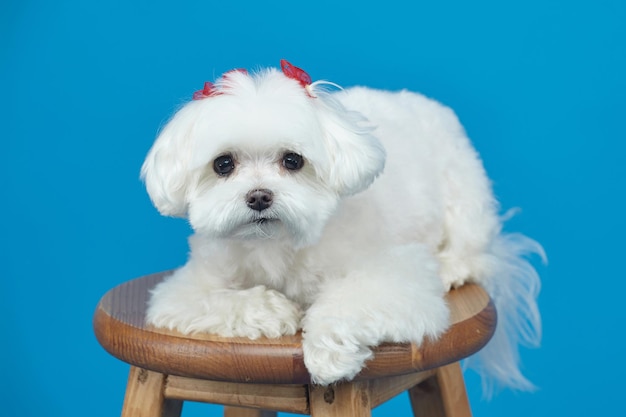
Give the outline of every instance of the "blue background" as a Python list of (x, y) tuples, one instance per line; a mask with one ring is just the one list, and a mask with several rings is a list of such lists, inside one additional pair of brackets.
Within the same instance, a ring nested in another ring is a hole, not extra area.
[[(136, 276), (177, 266), (185, 262), (189, 229), (184, 221), (161, 217), (152, 206), (138, 178), (139, 167), (161, 124), (206, 81), (234, 67), (276, 66), (282, 57), (307, 70), (316, 79), (327, 79), (345, 86), (359, 84), (388, 89), (410, 88), (441, 100), (457, 111), (484, 160), (504, 209), (520, 205), (524, 211), (508, 224), (509, 230), (522, 231), (543, 243), (551, 260), (547, 268), (537, 263), (544, 285), (540, 298), (545, 334), (542, 348), (523, 351), (524, 371), (541, 389), (534, 394), (503, 392), (489, 403), (481, 400), (478, 378), (466, 375), (475, 416), (615, 415), (624, 392), (624, 347), (619, 335), (624, 328), (624, 169), (626, 90), (626, 2), (618, 1), (371, 1), (264, 2), (260, 1), (181, 2), (112, 0), (104, 2), (61, 0), (45, 2), (13, 0), (0, 5), (0, 179), (1, 299), (2, 371), (0, 401), (5, 416), (114, 416), (120, 413), (128, 366), (109, 356), (97, 343), (91, 329), (91, 316), (100, 297), (111, 287)], [(402, 396), (374, 412), (377, 416), (408, 414), (408, 399)], [(190, 404), (184, 416), (219, 415), (217, 406)]]

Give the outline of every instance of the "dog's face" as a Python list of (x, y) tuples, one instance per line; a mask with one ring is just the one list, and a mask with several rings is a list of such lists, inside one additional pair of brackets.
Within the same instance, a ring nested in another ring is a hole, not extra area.
[(219, 94), (189, 103), (180, 110), (164, 128), (148, 155), (142, 169), (142, 174), (153, 202), (164, 215), (187, 216), (196, 233), (212, 238), (255, 239), (291, 239), (296, 246), (310, 245), (318, 239), (341, 198), (367, 188), (384, 167), (385, 152), (379, 142), (369, 133), (371, 129), (358, 126), (359, 117), (344, 110), (332, 97), (319, 92), (314, 97), (297, 82), (277, 71), (271, 70), (254, 75), (236, 72), (223, 77), (215, 84)]
[(189, 200), (188, 217), (195, 230), (203, 234), (218, 237), (245, 238), (281, 238), (290, 237), (299, 245), (310, 243), (316, 240), (328, 217), (334, 211), (340, 196), (318, 179), (317, 173), (306, 152), (296, 147), (278, 143), (270, 149), (255, 150), (227, 147), (203, 169), (194, 187), (189, 190)]

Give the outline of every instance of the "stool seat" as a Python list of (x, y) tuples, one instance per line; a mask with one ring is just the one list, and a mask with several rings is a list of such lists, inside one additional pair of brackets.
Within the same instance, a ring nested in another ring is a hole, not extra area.
[[(184, 335), (177, 332), (146, 325), (145, 316), (151, 289), (172, 272), (164, 272), (131, 280), (112, 289), (103, 296), (96, 309), (93, 321), (95, 334), (100, 344), (112, 355), (138, 369), (197, 380), (243, 384), (310, 385), (310, 376), (304, 364), (301, 333), (272, 339), (225, 338), (209, 334)], [(356, 377), (354, 382), (420, 373), (454, 363), (480, 350), (490, 339), (495, 328), (496, 312), (488, 294), (479, 285), (470, 284), (450, 291), (446, 297), (451, 313), (451, 328), (437, 341), (426, 340), (419, 346), (412, 343), (386, 343), (374, 348), (374, 356)]]

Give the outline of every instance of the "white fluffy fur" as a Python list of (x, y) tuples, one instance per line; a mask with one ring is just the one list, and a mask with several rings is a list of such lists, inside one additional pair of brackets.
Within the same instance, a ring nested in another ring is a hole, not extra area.
[[(407, 91), (392, 93), (359, 87), (328, 94), (318, 82), (311, 85), (312, 97), (295, 81), (272, 69), (254, 74), (232, 73), (216, 82), (221, 95), (187, 103), (166, 125), (148, 155), (141, 171), (151, 198), (162, 214), (187, 217), (196, 233), (190, 239), (191, 253), (187, 263), (153, 291), (147, 318), (151, 324), (185, 332), (210, 332), (225, 336), (270, 337), (294, 333), (302, 327), (305, 363), (315, 382), (325, 384), (356, 376), (372, 353), (370, 348), (384, 341), (417, 342), (440, 336), (448, 327), (448, 310), (443, 298), (447, 290), (470, 280), (484, 285), (496, 301), (500, 318), (497, 333), (482, 358), (472, 359), (488, 378), (512, 387), (526, 389), (532, 387), (518, 370), (517, 343), (537, 344), (541, 326), (535, 301), (540, 281), (533, 268), (521, 256), (527, 252), (541, 252), (540, 246), (526, 237), (502, 235), (498, 207), (481, 162), (453, 112), (435, 101)], [(260, 213), (247, 207), (245, 194), (258, 188), (273, 191), (273, 205)], [(225, 178), (213, 171), (213, 160), (228, 152), (236, 159), (236, 169)], [(280, 162), (285, 152), (301, 153), (306, 163), (300, 171), (287, 171)]]

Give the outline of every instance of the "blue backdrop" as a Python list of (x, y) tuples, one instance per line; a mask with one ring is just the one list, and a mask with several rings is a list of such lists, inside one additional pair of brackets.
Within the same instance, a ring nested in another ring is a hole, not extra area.
[[(316, 79), (327, 79), (345, 86), (361, 84), (388, 89), (410, 88), (438, 99), (455, 108), (482, 156), (504, 208), (520, 206), (524, 211), (507, 226), (542, 241), (551, 260), (547, 268), (537, 264), (545, 283), (540, 298), (545, 334), (542, 348), (523, 352), (525, 371), (541, 389), (534, 394), (504, 392), (490, 402), (481, 401), (478, 378), (468, 374), (467, 383), (476, 416), (614, 415), (624, 391), (624, 347), (618, 336), (624, 326), (624, 211), (626, 75), (626, 3), (620, 0), (568, 1), (318, 1), (314, 2), (210, 1), (189, 2), (110, 0), (105, 2), (8, 0), (0, 5), (0, 139), (1, 213), (0, 217), (2, 373), (0, 395), (5, 416), (115, 416), (120, 412), (128, 367), (103, 351), (92, 334), (91, 317), (98, 300), (111, 287), (136, 276), (178, 266), (186, 260), (188, 228), (184, 221), (160, 217), (151, 205), (137, 174), (159, 127), (204, 82), (234, 67), (276, 66), (283, 57), (306, 69)], [(377, 416), (408, 414), (408, 398), (401, 397), (375, 411)], [(185, 416), (218, 415), (217, 406), (188, 405)]]

